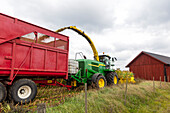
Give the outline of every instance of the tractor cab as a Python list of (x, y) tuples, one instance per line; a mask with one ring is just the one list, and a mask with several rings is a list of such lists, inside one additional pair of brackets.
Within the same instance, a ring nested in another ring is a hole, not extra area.
[(111, 66), (114, 66), (114, 64), (111, 64), (113, 60), (113, 62), (118, 59), (114, 58), (116, 57), (112, 58), (108, 55), (99, 55), (99, 61), (104, 63), (106, 68), (107, 69), (111, 69)]

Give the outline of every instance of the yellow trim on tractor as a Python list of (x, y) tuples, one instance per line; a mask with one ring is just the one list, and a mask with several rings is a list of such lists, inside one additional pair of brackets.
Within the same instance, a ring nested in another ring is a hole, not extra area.
[(105, 66), (104, 64), (94, 65), (92, 64), (88, 64), (88, 65), (96, 67)]

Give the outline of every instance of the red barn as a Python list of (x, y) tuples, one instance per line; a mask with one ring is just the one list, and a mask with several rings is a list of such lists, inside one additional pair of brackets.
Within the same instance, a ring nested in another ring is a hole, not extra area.
[(134, 58), (126, 67), (129, 67), (132, 72), (134, 73), (136, 78), (139, 78), (147, 80), (153, 80), (153, 76), (155, 80), (160, 80), (160, 76), (162, 81), (165, 81), (163, 80), (168, 81), (170, 78), (170, 57), (165, 56), (152, 53), (142, 51), (139, 55)]

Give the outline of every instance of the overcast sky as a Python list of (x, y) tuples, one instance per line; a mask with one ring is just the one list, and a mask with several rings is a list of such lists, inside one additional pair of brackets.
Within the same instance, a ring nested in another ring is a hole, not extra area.
[[(95, 45), (97, 49), (99, 54), (105, 53), (118, 59), (115, 63), (115, 68), (125, 69), (125, 66), (136, 56), (142, 51), (152, 52), (167, 56), (170, 56), (170, 0), (0, 0), (0, 12), (35, 24), (52, 30), (56, 30), (62, 27), (73, 25), (82, 30), (91, 38)], [(75, 58), (75, 52), (83, 52), (86, 57), (93, 60), (93, 53), (87, 41), (76, 33), (68, 30), (61, 33), (70, 37), (70, 52), (69, 54), (70, 58)]]

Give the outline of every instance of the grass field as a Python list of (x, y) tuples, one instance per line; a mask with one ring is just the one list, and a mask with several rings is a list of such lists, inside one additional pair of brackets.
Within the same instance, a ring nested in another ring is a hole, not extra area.
[[(151, 81), (143, 81), (137, 84), (128, 84), (127, 97), (126, 105), (124, 104), (125, 100), (124, 98), (125, 96), (125, 89), (122, 85), (109, 87), (103, 89), (97, 90), (93, 90), (95, 89), (88, 90), (88, 113), (110, 113), (115, 112), (120, 113), (170, 113), (170, 84), (164, 83), (162, 83), (162, 87), (160, 89), (160, 82), (155, 82), (155, 90), (153, 90), (153, 82)], [(64, 103), (59, 105), (55, 107), (47, 108), (47, 113), (84, 113), (85, 111), (84, 97), (84, 93), (83, 91), (78, 95), (70, 98), (66, 98)]]
[[(103, 89), (98, 90), (94, 89), (90, 89), (89, 88), (87, 97), (88, 103), (88, 113), (111, 113), (115, 112), (120, 113), (170, 113), (170, 83), (168, 83), (162, 82), (161, 89), (160, 86), (160, 82), (155, 82), (155, 87), (153, 90), (153, 81), (140, 81), (136, 84), (128, 84), (127, 93), (126, 106), (125, 103), (125, 85), (121, 84), (117, 86), (113, 86), (107, 87)], [(46, 108), (47, 113), (84, 113), (85, 111), (84, 97), (85, 95), (84, 90), (84, 86), (83, 86), (71, 91), (69, 91), (65, 88), (61, 87), (40, 87), (38, 91), (38, 93), (34, 101), (26, 105), (18, 105), (12, 106), (8, 104), (7, 103), (3, 105), (1, 103), (1, 109), (7, 113), (11, 113), (15, 112), (19, 113), (23, 113), (26, 111), (33, 113), (31, 112), (36, 112), (37, 108), (37, 104), (42, 103), (46, 103), (47, 109)]]

